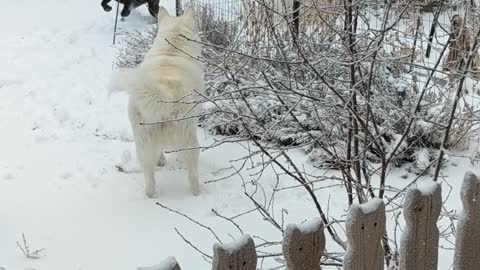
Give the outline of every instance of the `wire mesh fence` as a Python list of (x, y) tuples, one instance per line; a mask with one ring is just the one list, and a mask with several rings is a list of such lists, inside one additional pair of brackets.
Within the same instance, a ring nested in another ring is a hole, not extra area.
[[(355, 33), (357, 40), (364, 39), (373, 39), (380, 34), (385, 35), (385, 41), (382, 49), (389, 53), (400, 66), (411, 71), (421, 66), (426, 70), (436, 67), (439, 57), (445, 47), (449, 47), (440, 64), (439, 74), (444, 74), (458, 62), (457, 58), (465, 54), (460, 52), (469, 50), (472, 39), (467, 37), (472, 35), (479, 21), (478, 10), (474, 2), (430, 1), (404, 1), (394, 3), (375, 1), (362, 1), (355, 3)], [(274, 27), (276, 36), (289, 35), (294, 19), (294, 3), (298, 1), (298, 29), (299, 35), (310, 38), (314, 38), (321, 42), (325, 40), (327, 32), (344, 30), (345, 24), (345, 4), (349, 1), (335, 0), (307, 0), (303, 1), (285, 0), (248, 0), (244, 1), (234, 0), (177, 0), (177, 6), (184, 8), (189, 5), (193, 6), (199, 14), (198, 19), (200, 28), (205, 35), (209, 36), (208, 40), (212, 41), (221, 45), (229, 45), (232, 40), (241, 36), (245, 40), (252, 40), (257, 43), (269, 43)], [(449, 40), (453, 33), (451, 19), (456, 18), (456, 27), (458, 34), (462, 41)], [(471, 75), (476, 78), (480, 75), (476, 66), (479, 61), (475, 59), (472, 66), (473, 71)], [(446, 80), (435, 80), (435, 83), (445, 84)], [(424, 74), (420, 73), (418, 79), (422, 80)], [(453, 44), (447, 45), (449, 41)]]
[(199, 10), (205, 9), (209, 9), (212, 14), (212, 20), (231, 22), (238, 22), (239, 16), (240, 16), (241, 8), (242, 1), (238, 0), (184, 0), (180, 2), (183, 9), (187, 6), (191, 6)]
[(205, 39), (218, 45), (228, 46), (234, 38), (241, 23), (240, 16), (241, 18), (241, 9), (242, 1), (236, 0), (177, 0), (177, 7), (184, 9), (188, 6), (192, 6), (196, 11), (198, 15), (197, 18), (197, 23)]

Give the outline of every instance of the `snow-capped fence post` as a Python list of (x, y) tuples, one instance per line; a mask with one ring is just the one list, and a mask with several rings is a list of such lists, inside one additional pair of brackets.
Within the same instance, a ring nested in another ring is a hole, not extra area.
[(177, 261), (174, 257), (168, 257), (162, 262), (160, 264), (149, 267), (138, 267), (137, 270), (181, 270), (181, 269)]
[(320, 218), (316, 218), (307, 223), (300, 225), (288, 225), (285, 231), (282, 245), (283, 253), (286, 263), (286, 268), (289, 270), (320, 270), (320, 261), (324, 251), (325, 245), (325, 241), (324, 226), (323, 222)]
[(476, 175), (471, 172), (467, 172), (464, 177), (464, 178), (461, 190), (461, 197), (463, 206), (463, 210), (460, 214), (458, 219), (454, 258), (454, 270), (475, 270), (479, 268), (480, 262), (480, 252), (478, 245), (480, 242), (480, 202), (480, 180)]
[(212, 265), (212, 270), (256, 270), (257, 262), (257, 256), (253, 239), (249, 235), (245, 235), (238, 240), (232, 243), (220, 245), (221, 244), (215, 244), (213, 248), (214, 253)]
[(442, 206), (441, 187), (438, 183), (431, 181), (431, 183), (422, 188), (412, 188), (407, 191), (404, 203), (404, 216), (406, 224), (401, 240), (400, 247), (400, 257), (399, 270), (436, 270), (438, 263), (438, 254), (439, 232), (437, 226), (437, 222)]
[(353, 204), (350, 208), (346, 223), (346, 233), (348, 240), (348, 244), (343, 264), (343, 270), (384, 270), (384, 250), (382, 244), (382, 238), (385, 232), (385, 205), (381, 199), (373, 199), (368, 202), (363, 204)]

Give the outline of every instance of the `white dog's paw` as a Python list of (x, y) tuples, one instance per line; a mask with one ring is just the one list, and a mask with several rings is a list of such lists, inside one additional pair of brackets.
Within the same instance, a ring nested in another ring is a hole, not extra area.
[(148, 189), (148, 187), (145, 191), (145, 195), (149, 198), (157, 198), (158, 196), (157, 191), (156, 193), (155, 189)]
[(197, 196), (201, 194), (201, 191), (199, 186), (197, 185), (190, 187), (191, 193), (195, 196)]

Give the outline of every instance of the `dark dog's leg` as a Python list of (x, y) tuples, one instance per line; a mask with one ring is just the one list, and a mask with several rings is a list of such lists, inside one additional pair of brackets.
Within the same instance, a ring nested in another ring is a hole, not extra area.
[(143, 0), (131, 0), (133, 9), (135, 9), (142, 5), (146, 4), (149, 1)]
[(108, 12), (112, 10), (112, 7), (107, 4), (112, 0), (102, 0), (101, 5), (103, 7), (104, 11)]
[(121, 16), (124, 17), (126, 17), (130, 15), (132, 3), (132, 0), (124, 0), (123, 3), (124, 4), (123, 8), (121, 12)]
[(148, 1), (148, 8), (149, 12), (153, 17), (157, 17), (159, 9), (159, 0), (152, 0)]

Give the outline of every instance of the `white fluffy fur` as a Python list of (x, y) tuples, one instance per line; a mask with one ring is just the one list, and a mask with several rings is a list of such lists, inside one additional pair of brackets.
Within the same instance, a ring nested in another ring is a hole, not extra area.
[[(136, 146), (137, 156), (143, 168), (145, 180), (145, 192), (148, 197), (155, 197), (156, 193), (154, 171), (156, 166), (165, 164), (164, 149), (191, 149), (187, 151), (183, 150), (179, 152), (180, 159), (188, 170), (188, 177), (191, 191), (195, 196), (200, 193), (198, 174), (199, 151), (196, 131), (197, 127), (197, 118), (188, 118), (199, 113), (197, 107), (192, 104), (195, 99), (196, 92), (203, 93), (204, 89), (204, 73), (202, 64), (193, 58), (199, 57), (201, 53), (201, 47), (198, 43), (186, 40), (183, 36), (193, 40), (199, 40), (194, 18), (193, 9), (188, 8), (182, 17), (173, 17), (161, 6), (158, 17), (159, 30), (153, 45), (146, 55), (143, 62), (135, 69), (119, 71), (112, 80), (111, 90), (127, 91), (129, 95), (129, 106), (128, 111)], [(155, 124), (146, 124), (144, 123), (162, 122)], [(171, 121), (176, 119), (183, 119), (178, 121)]]

